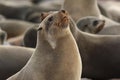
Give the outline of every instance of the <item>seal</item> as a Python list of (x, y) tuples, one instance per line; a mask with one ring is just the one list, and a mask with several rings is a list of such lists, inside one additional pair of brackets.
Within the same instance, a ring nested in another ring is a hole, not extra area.
[[(35, 11), (35, 12), (40, 11), (42, 10), (36, 7), (28, 6), (20, 6), (16, 7), (8, 5), (2, 4), (0, 4), (0, 14), (1, 14), (7, 18), (11, 19), (15, 19), (26, 20), (26, 16), (31, 13)], [(9, 10), (9, 14), (8, 12)]]
[[(36, 46), (37, 36), (37, 32), (38, 24), (35, 25), (27, 30), (24, 35), (23, 42), (25, 47), (30, 47), (35, 48)], [(43, 13), (39, 14), (40, 18), (39, 16), (39, 22), (41, 23), (43, 20), (44, 19), (50, 14), (53, 12), (41, 12)], [(31, 39), (31, 37), (32, 37), (32, 38)]]
[(91, 17), (88, 16), (86, 17), (84, 17), (80, 19), (77, 23), (77, 27), (82, 31), (95, 34), (102, 35), (119, 35), (120, 33), (120, 26), (118, 25), (117, 25), (113, 27), (113, 25), (112, 25), (108, 27), (104, 28), (105, 21), (96, 17), (91, 16), (93, 17), (89, 16)]
[(0, 26), (2, 30), (6, 31), (8, 35), (8, 38), (13, 37), (19, 36), (19, 35), (23, 34), (26, 30), (34, 25), (35, 24), (31, 23), (19, 20), (15, 20), (7, 19), (9, 20), (2, 21), (0, 22)]
[[(80, 80), (81, 73), (82, 67), (81, 61), (78, 48), (77, 49), (77, 45), (69, 28), (69, 18), (68, 14), (65, 10), (61, 10), (59, 11), (54, 13), (45, 18), (41, 23), (38, 29), (37, 46), (35, 51), (31, 58), (23, 69), (16, 74), (6, 80), (41, 80), (39, 79), (46, 80)], [(60, 21), (61, 23), (61, 24), (59, 23)]]
[[(120, 57), (119, 59), (120, 53), (119, 55), (120, 51), (119, 49), (120, 47), (119, 43), (120, 45), (119, 39), (120, 41), (120, 36), (118, 35), (101, 35), (89, 34), (85, 32), (79, 30), (77, 26), (76, 25), (76, 24), (72, 18), (70, 18), (70, 22), (69, 25), (72, 33), (78, 45), (80, 53), (82, 60), (83, 65), (82, 76), (84, 78), (89, 78), (97, 80), (101, 80), (115, 78), (120, 78), (119, 74), (120, 72), (120, 68), (119, 70), (120, 64), (119, 66), (120, 62)], [(109, 64), (106, 64), (107, 63)]]
[(95, 34), (99, 32), (104, 28), (105, 20), (100, 19), (96, 17), (90, 16), (86, 16), (88, 17), (84, 17), (80, 19), (77, 23), (77, 27), (82, 31)]
[[(90, 16), (100, 17), (100, 12), (97, 6), (97, 1), (95, 0), (88, 0), (90, 1), (86, 0), (74, 0), (68, 1), (70, 0), (65, 0), (64, 3), (63, 3), (61, 8), (66, 10), (70, 13), (71, 17), (76, 21), (74, 22), (79, 21), (77, 20), (83, 17)], [(71, 9), (70, 7), (71, 5)]]
[(31, 48), (22, 47), (14, 46), (6, 46), (0, 45), (0, 80), (6, 80), (6, 79), (14, 74), (24, 67), (24, 66), (30, 58), (35, 49)]
[(34, 48), (36, 47), (37, 39), (37, 31), (38, 25), (35, 26), (30, 28), (25, 32), (23, 39), (23, 43), (25, 47), (29, 47)]
[[(120, 22), (120, 17), (119, 19), (120, 15), (120, 12), (119, 7), (120, 9), (120, 5), (119, 1), (113, 1), (115, 0), (111, 1), (98, 1), (99, 6), (100, 10), (104, 16), (105, 15), (107, 17), (108, 17), (113, 20), (119, 22)], [(103, 5), (103, 3), (104, 3), (104, 4)]]
[(70, 28), (72, 33), (78, 45), (78, 46), (82, 60), (83, 66), (82, 77), (87, 78), (95, 79), (96, 80), (100, 80), (116, 78), (120, 78), (120, 74), (119, 76), (120, 70), (120, 65), (117, 64), (120, 64), (120, 58), (117, 56), (120, 56), (120, 49), (119, 51), (120, 46), (119, 43), (120, 45), (119, 39), (120, 41), (120, 36), (118, 35), (100, 35), (90, 34), (79, 30), (76, 25), (74, 21), (73, 21), (71, 17)]
[[(50, 9), (51, 6), (47, 7), (46, 8), (43, 3), (43, 8), (42, 6), (38, 7), (40, 6), (19, 6), (17, 7), (3, 4), (0, 4), (0, 14), (1, 14), (7, 18), (11, 19), (24, 20), (29, 21), (29, 17), (30, 19), (32, 16), (32, 19), (34, 14), (35, 15), (36, 15), (34, 18), (36, 18), (37, 15), (39, 18), (39, 15), (36, 13), (46, 12), (44, 11), (48, 12), (46, 11), (58, 10), (54, 7), (56, 9)], [(9, 10), (9, 14), (8, 12)]]
[(11, 38), (10, 37), (7, 41), (10, 45), (19, 46), (24, 46), (23, 42), (23, 38), (24, 34), (22, 34), (22, 35)]
[(4, 44), (5, 41), (7, 37), (7, 33), (0, 28), (0, 45)]
[[(80, 18), (88, 16), (94, 16), (105, 20), (106, 21), (105, 26), (104, 28), (108, 27), (112, 25), (114, 28), (114, 26), (118, 26), (119, 25), (120, 27), (120, 24), (119, 23), (112, 20), (102, 15), (101, 14), (97, 4), (97, 0), (88, 0), (90, 1), (86, 0), (74, 0), (68, 1), (70, 0), (65, 0), (61, 8), (66, 10), (70, 13), (71, 17), (75, 20), (76, 23)], [(72, 6), (71, 7), (71, 8), (68, 7)]]

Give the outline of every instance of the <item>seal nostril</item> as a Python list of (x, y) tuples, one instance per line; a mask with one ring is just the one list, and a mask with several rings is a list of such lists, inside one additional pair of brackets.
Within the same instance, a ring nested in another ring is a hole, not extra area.
[(61, 10), (62, 13), (66, 13), (66, 11), (65, 10)]

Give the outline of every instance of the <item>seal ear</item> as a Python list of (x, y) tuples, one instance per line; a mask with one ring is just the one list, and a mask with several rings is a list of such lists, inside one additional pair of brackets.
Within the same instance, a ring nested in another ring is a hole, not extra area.
[(46, 12), (42, 12), (40, 16), (41, 22), (50, 14)]
[(101, 24), (96, 27), (95, 33), (97, 33), (103, 29), (105, 24), (105, 20), (101, 20)]

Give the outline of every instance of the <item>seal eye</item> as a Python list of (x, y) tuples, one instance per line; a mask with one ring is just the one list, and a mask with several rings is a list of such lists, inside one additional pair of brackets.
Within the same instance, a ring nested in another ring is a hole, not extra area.
[(50, 22), (54, 21), (53, 20), (53, 16), (52, 16), (47, 20)]
[(98, 22), (96, 19), (93, 23), (93, 26), (95, 26), (99, 23)]
[(41, 27), (37, 29), (38, 31), (42, 30), (42, 27)]

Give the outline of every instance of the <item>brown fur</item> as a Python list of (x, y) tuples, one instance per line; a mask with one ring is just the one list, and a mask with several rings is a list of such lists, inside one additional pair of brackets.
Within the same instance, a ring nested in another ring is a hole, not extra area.
[[(30, 60), (29, 60), (27, 64), (23, 69), (13, 76), (6, 80), (49, 80), (80, 80), (81, 70), (81, 68), (82, 66), (78, 49), (74, 39), (70, 31), (68, 25), (68, 21), (69, 23), (67, 12), (63, 10), (60, 11), (50, 15), (44, 19), (40, 26), (38, 30), (40, 30), (38, 33), (38, 40), (36, 49)], [(53, 20), (53, 23), (49, 24), (49, 20), (51, 23)], [(62, 24), (59, 24), (59, 21), (64, 21), (60, 23)]]
[(82, 77), (95, 79), (96, 80), (101, 80), (113, 78), (119, 78), (120, 68), (119, 69), (120, 65), (119, 65), (120, 63), (120, 57), (119, 59), (120, 53), (119, 55), (120, 51), (120, 44), (119, 39), (120, 41), (120, 36), (118, 35), (113, 36), (107, 35), (96, 35), (90, 34), (80, 31), (77, 27), (75, 23), (72, 19), (69, 20), (71, 20), (70, 24), (70, 28), (72, 33), (74, 37), (77, 42), (79, 49), (82, 59), (83, 65), (83, 70)]
[(95, 35), (86, 33), (79, 30), (76, 25), (72, 19), (69, 20), (71, 20), (70, 24), (70, 28), (73, 35), (77, 42), (79, 49), (80, 50), (83, 63), (83, 70), (82, 77), (86, 77), (89, 78), (102, 80), (105, 79), (116, 78), (120, 78), (119, 74), (120, 72), (120, 65), (117, 64), (120, 64), (120, 60), (119, 55), (120, 57), (119, 53), (120, 53), (119, 47), (120, 49), (119, 43), (120, 45), (119, 39), (120, 41), (120, 36), (118, 35), (112, 36), (114, 35)]

